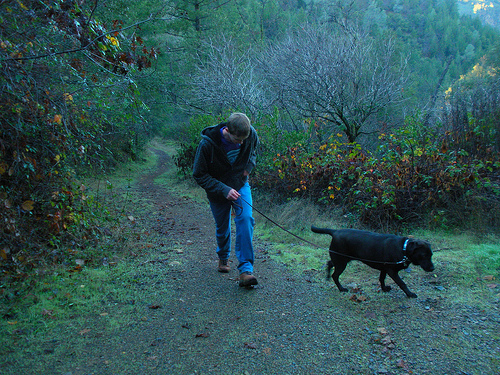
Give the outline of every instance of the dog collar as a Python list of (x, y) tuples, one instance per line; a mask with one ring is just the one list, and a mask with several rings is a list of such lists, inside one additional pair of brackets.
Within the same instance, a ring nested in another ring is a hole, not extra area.
[(403, 248), (403, 252), (406, 253), (407, 246), (409, 241), (409, 239), (405, 239), (407, 240), (404, 242)]
[(402, 263), (407, 267), (408, 267), (410, 263), (411, 263), (406, 255), (407, 247), (408, 244), (410, 239), (406, 239), (403, 246), (403, 260), (400, 262)]

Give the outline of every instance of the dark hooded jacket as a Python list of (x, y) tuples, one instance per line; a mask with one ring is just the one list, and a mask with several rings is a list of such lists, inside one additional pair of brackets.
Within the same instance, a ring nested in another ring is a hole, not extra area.
[(249, 174), (256, 165), (256, 154), (259, 141), (257, 133), (253, 127), (248, 138), (244, 140), (240, 148), (239, 154), (232, 166), (222, 145), (221, 136), (221, 129), (228, 124), (224, 122), (218, 125), (205, 128), (202, 132), (202, 139), (197, 149), (193, 169), (193, 176), (197, 183), (206, 191), (208, 199), (212, 201), (224, 201), (226, 197), (231, 189), (239, 190), (247, 182), (248, 176), (243, 175), (245, 169)]

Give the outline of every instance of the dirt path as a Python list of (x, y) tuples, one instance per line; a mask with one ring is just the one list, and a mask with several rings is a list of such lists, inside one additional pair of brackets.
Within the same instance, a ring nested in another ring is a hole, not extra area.
[[(369, 300), (361, 302), (352, 301), (349, 294), (341, 294), (319, 274), (298, 274), (268, 256), (273, 250), (271, 245), (260, 240), (256, 231), (256, 274), (260, 284), (252, 290), (238, 288), (234, 254), (232, 271), (227, 275), (216, 272), (217, 259), (214, 250), (214, 228), (208, 206), (174, 194), (153, 181), (173, 165), (164, 151), (155, 150), (158, 156), (158, 166), (154, 173), (142, 176), (131, 191), (142, 204), (130, 210), (143, 230), (141, 241), (151, 245), (148, 257), (139, 257), (130, 269), (130, 297), (97, 307), (95, 316), (128, 314), (128, 323), (100, 330), (98, 320), (88, 317), (89, 330), (85, 348), (73, 348), (81, 339), (82, 331), (57, 342), (49, 354), (40, 355), (40, 361), (53, 366), (54, 374), (364, 374), (498, 374), (500, 363), (499, 317), (497, 308), (483, 310), (458, 304), (447, 299), (446, 293), (438, 290), (427, 279), (413, 288), (420, 298), (408, 299), (397, 289), (389, 293), (377, 293), (375, 285)], [(7, 373), (37, 373), (32, 366)], [(367, 284), (377, 280), (371, 272), (367, 277)]]

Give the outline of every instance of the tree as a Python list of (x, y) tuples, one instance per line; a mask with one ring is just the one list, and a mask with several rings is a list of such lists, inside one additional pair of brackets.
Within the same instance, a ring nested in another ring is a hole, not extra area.
[(500, 152), (500, 44), (499, 42), (479, 63), (475, 65), (471, 71), (460, 79), (448, 90), (445, 105), (446, 110), (443, 114), (443, 121), (447, 129), (452, 132), (454, 139), (453, 147), (465, 149), (471, 156), (478, 155), (490, 157), (492, 152)]
[(377, 114), (389, 106), (398, 103), (402, 100), (401, 92), (405, 83), (405, 59), (396, 56), (393, 44), (390, 40), (386, 42), (377, 42), (360, 33), (343, 30), (330, 31), (306, 27), (296, 32), (290, 33), (287, 39), (276, 44), (265, 53), (262, 59), (263, 71), (282, 106), (299, 113), (303, 116), (321, 120), (327, 127), (322, 130), (331, 133), (343, 130), (350, 142), (354, 142), (360, 135), (366, 133), (365, 129)]
[(221, 40), (207, 43), (206, 56), (200, 56), (198, 66), (192, 77), (193, 89), (193, 98), (191, 103), (197, 107), (206, 111), (214, 110), (218, 114), (227, 109), (246, 111), (256, 115), (257, 110), (262, 107), (265, 95), (260, 81), (256, 74), (255, 69), (256, 64), (250, 50), (238, 51), (234, 41), (223, 37)]

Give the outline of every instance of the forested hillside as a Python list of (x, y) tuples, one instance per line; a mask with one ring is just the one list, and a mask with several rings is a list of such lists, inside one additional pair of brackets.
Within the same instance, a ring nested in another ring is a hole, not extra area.
[(58, 248), (67, 239), (95, 237), (95, 218), (99, 208), (83, 181), (84, 176), (109, 174), (118, 163), (135, 160), (143, 144), (154, 136), (177, 139), (183, 143), (176, 161), (180, 171), (188, 175), (201, 128), (220, 120), (233, 110), (249, 113), (263, 143), (254, 185), (271, 189), (279, 186), (285, 197), (310, 197), (321, 204), (341, 206), (368, 226), (397, 228), (415, 223), (441, 227), (498, 228), (500, 207), (500, 79), (500, 36), (494, 16), (499, 9), (497, 2), (441, 0), (356, 0), (348, 1), (314, 0), (181, 0), (164, 1), (0, 0), (0, 185), (1, 265), (21, 266)]
[(483, 23), (490, 25), (500, 30), (500, 2), (497, 0), (458, 0), (460, 14), (474, 15), (480, 18)]

